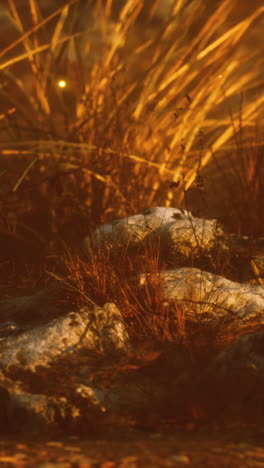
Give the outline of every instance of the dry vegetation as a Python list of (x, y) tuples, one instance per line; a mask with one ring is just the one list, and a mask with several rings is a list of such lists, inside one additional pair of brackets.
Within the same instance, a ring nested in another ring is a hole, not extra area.
[[(73, 304), (82, 307), (96, 308), (108, 302), (114, 302), (120, 310), (131, 340), (137, 351), (152, 355), (153, 350), (174, 343), (185, 347), (193, 358), (197, 359), (210, 357), (213, 352), (221, 349), (234, 339), (232, 332), (232, 321), (223, 319), (221, 321), (212, 319), (210, 291), (206, 301), (199, 303), (195, 300), (164, 301), (164, 277), (163, 272), (169, 268), (170, 264), (165, 262), (162, 257), (159, 243), (148, 240), (136, 249), (127, 244), (117, 249), (112, 249), (107, 242), (98, 247), (95, 243), (87, 255), (85, 260), (68, 252), (64, 255), (64, 270), (61, 276), (53, 272), (46, 272), (60, 284), (58, 299), (64, 306), (72, 308)], [(190, 292), (193, 278), (190, 269), (190, 277), (185, 279), (190, 285)], [(215, 305), (216, 311), (221, 313), (221, 306)], [(209, 313), (210, 320), (203, 319)], [(205, 266), (214, 269), (213, 264)], [(141, 348), (147, 344), (147, 351)], [(189, 264), (193, 261), (190, 255)]]
[[(157, 378), (162, 380), (164, 374), (170, 385), (176, 355), (180, 355), (181, 367), (199, 369), (217, 352), (238, 337), (233, 318), (219, 320), (221, 306), (215, 306), (215, 323), (208, 291), (208, 302), (185, 300), (169, 303), (164, 300), (162, 272), (170, 266), (162, 257), (158, 244), (143, 244), (131, 253), (129, 244), (116, 251), (106, 245), (98, 249), (94, 247), (85, 259), (81, 250), (82, 239), (101, 224), (156, 206), (178, 206), (192, 210), (191, 189), (201, 206), (195, 206), (198, 215), (203, 215), (212, 195), (218, 198), (227, 216), (209, 213), (224, 222), (230, 231), (255, 237), (264, 235), (263, 201), (264, 197), (263, 140), (264, 95), (263, 90), (264, 50), (260, 42), (264, 11), (261, 0), (250, 6), (248, 0), (56, 0), (4, 0), (0, 6), (0, 27), (2, 31), (0, 55), (0, 246), (0, 297), (23, 295), (55, 280), (56, 302), (60, 300), (66, 306), (102, 306), (107, 302), (114, 302), (120, 310), (133, 345), (133, 351), (115, 362), (95, 353), (91, 380), (99, 375), (107, 389), (119, 373), (137, 369), (153, 360)], [(82, 349), (54, 365), (49, 374), (36, 375), (28, 388), (60, 394), (69, 389), (68, 379), (87, 358)], [(195, 255), (189, 254), (189, 264), (234, 279), (241, 264), (231, 264), (230, 255), (216, 252), (211, 259), (199, 258), (199, 241)], [(195, 386), (191, 383), (194, 402), (190, 409), (194, 420), (203, 420), (202, 405), (196, 404)], [(160, 11), (165, 2), (169, 7), (162, 17)], [(220, 180), (220, 192), (215, 192), (215, 180)], [(62, 306), (58, 313), (66, 312)]]
[[(240, 196), (231, 204), (233, 217), (231, 229), (243, 232), (251, 224), (251, 235), (259, 235), (264, 226), (258, 215), (264, 191), (261, 165), (263, 161), (263, 98), (261, 77), (263, 73), (263, 48), (250, 46), (263, 20), (263, 5), (236, 16), (240, 2), (227, 0), (213, 3), (195, 0), (177, 0), (171, 2), (170, 13), (162, 18), (157, 14), (163, 2), (134, 0), (115, 2), (109, 0), (56, 2), (57, 10), (53, 2), (44, 10), (44, 2), (36, 0), (6, 0), (1, 7), (1, 19), (5, 28), (4, 42), (0, 52), (0, 120), (1, 242), (5, 247), (0, 263), (6, 279), (1, 279), (2, 288), (23, 282), (28, 286), (34, 277), (43, 280), (45, 269), (57, 271), (62, 243), (75, 245), (99, 224), (156, 205), (183, 205), (186, 192), (212, 158), (217, 158), (221, 175), (221, 154), (227, 154), (236, 161), (237, 192)], [(89, 265), (90, 277), (101, 278), (99, 256), (96, 264)], [(103, 293), (105, 285), (95, 285), (94, 294)], [(23, 280), (19, 276), (18, 259), (22, 261)], [(57, 85), (62, 78), (67, 82), (64, 88)], [(39, 269), (29, 267), (35, 260)], [(105, 291), (105, 300), (114, 291)], [(124, 298), (130, 294), (131, 290), (124, 290)], [(230, 200), (235, 199), (230, 188)], [(117, 273), (112, 269), (109, 277)]]

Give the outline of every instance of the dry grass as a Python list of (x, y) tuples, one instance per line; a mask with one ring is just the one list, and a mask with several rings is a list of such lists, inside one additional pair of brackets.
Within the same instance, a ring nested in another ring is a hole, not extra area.
[[(104, 5), (98, 0), (92, 8), (90, 3), (73, 0), (56, 10), (52, 8), (44, 15), (37, 0), (24, 1), (24, 8), (16, 0), (8, 0), (6, 12), (13, 29), (0, 53), (1, 88), (0, 133), (2, 204), (6, 208), (3, 217), (6, 232), (23, 230), (21, 223), (31, 228), (33, 237), (41, 235), (46, 243), (56, 236), (74, 239), (99, 223), (157, 204), (182, 203), (184, 193), (196, 177), (197, 171), (209, 163), (211, 156), (224, 148), (232, 153), (238, 148), (233, 138), (235, 124), (239, 127), (240, 116), (239, 109), (234, 109), (232, 122), (228, 117), (229, 107), (235, 107), (241, 93), (246, 92), (249, 100), (244, 104), (243, 123), (251, 140), (256, 119), (263, 120), (263, 94), (250, 95), (250, 89), (258, 89), (263, 68), (263, 55), (261, 49), (249, 50), (247, 37), (263, 16), (263, 7), (259, 8), (226, 31), (223, 27), (237, 2), (223, 1), (206, 13), (203, 2), (192, 0), (185, 2), (175, 0), (169, 18), (161, 21), (154, 15), (159, 2), (155, 2), (147, 9), (140, 0), (126, 0), (119, 9), (109, 0)], [(66, 88), (60, 88), (57, 81), (63, 77), (68, 81)], [(202, 153), (199, 144), (201, 132), (205, 135)], [(170, 185), (179, 183), (179, 187), (171, 190)], [(89, 22), (85, 29), (83, 17)], [(74, 223), (79, 232), (71, 228)]]
[[(94, 307), (102, 306), (108, 302), (114, 302), (120, 310), (131, 340), (135, 346), (135, 352), (143, 353), (146, 359), (155, 351), (164, 349), (171, 344), (178, 344), (184, 347), (193, 360), (209, 359), (211, 353), (219, 350), (234, 338), (224, 320), (213, 320), (211, 309), (213, 305), (210, 299), (210, 291), (206, 301), (189, 300), (169, 301), (164, 300), (164, 272), (167, 266), (161, 259), (159, 243), (155, 244), (147, 242), (136, 252), (131, 250), (128, 244), (121, 249), (110, 249), (107, 243), (99, 249), (94, 246), (88, 257), (84, 260), (68, 252), (64, 257), (66, 271), (64, 276), (60, 277), (52, 272), (51, 276), (60, 281), (62, 287), (60, 295), (62, 303), (70, 306), (72, 311), (72, 305)], [(186, 281), (190, 283), (190, 295), (192, 288), (192, 273)], [(204, 319), (210, 307), (210, 320)]]
[(220, 152), (212, 154), (212, 160), (208, 167), (202, 169), (198, 166), (194, 182), (190, 189), (184, 191), (185, 205), (188, 210), (192, 211), (195, 216), (216, 218), (223, 223), (226, 230), (241, 236), (245, 235), (254, 238), (263, 237), (264, 229), (264, 221), (261, 215), (264, 193), (263, 150), (263, 128), (260, 123), (256, 123), (255, 127), (250, 130), (244, 126), (243, 107), (243, 102), (241, 102), (240, 119), (236, 124), (231, 113), (230, 120), (233, 126), (233, 139), (235, 143), (235, 150), (231, 152), (224, 148)]
[[(65, 258), (65, 263), (68, 273), (65, 278), (61, 279), (62, 283), (66, 289), (67, 293), (63, 292), (64, 300), (70, 304), (87, 305), (95, 304), (103, 306), (107, 302), (113, 302), (119, 307), (131, 335), (135, 339), (140, 341), (144, 338), (153, 338), (160, 342), (173, 340), (177, 334), (177, 326), (175, 326), (175, 319), (170, 319), (168, 306), (164, 303), (162, 288), (162, 283), (159, 272), (165, 268), (160, 258), (160, 251), (158, 245), (146, 244), (136, 253), (132, 253), (128, 246), (123, 246), (122, 251), (110, 249), (107, 244), (99, 248), (94, 247), (85, 261), (78, 257), (72, 255), (68, 252)], [(140, 274), (150, 272), (149, 279), (144, 286), (140, 286)]]
[(264, 168), (263, 164), (264, 158), (263, 146), (261, 142), (263, 132), (262, 128), (255, 127), (255, 134), (252, 143), (247, 137), (246, 132), (243, 127), (242, 117), (238, 131), (234, 127), (234, 132), (236, 139), (236, 153), (233, 157), (229, 158), (229, 162), (232, 168), (232, 180), (228, 179), (228, 173), (222, 174), (227, 181), (226, 186), (229, 193), (229, 218), (228, 227), (233, 232), (242, 235), (247, 235), (254, 238), (263, 237), (264, 233), (264, 221), (261, 215), (264, 197)]

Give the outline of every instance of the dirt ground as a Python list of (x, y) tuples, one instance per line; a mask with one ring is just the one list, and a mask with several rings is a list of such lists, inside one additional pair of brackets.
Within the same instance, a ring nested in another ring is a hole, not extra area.
[(264, 467), (264, 432), (236, 432), (232, 431), (223, 433), (219, 432), (199, 432), (187, 431), (183, 432), (173, 431), (168, 434), (163, 434), (156, 432), (133, 432), (116, 434), (102, 438), (82, 438), (72, 437), (54, 440), (29, 440), (13, 438), (1, 438), (0, 443), (0, 468), (19, 467), (50, 468), (54, 467), (61, 468), (134, 468), (149, 467), (153, 468), (164, 467), (218, 467), (243, 468)]

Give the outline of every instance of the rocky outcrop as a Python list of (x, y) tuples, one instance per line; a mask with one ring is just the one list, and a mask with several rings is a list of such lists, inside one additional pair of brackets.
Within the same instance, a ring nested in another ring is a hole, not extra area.
[[(229, 332), (231, 322), (234, 334), (241, 334), (258, 329), (264, 325), (264, 290), (262, 286), (255, 285), (239, 284), (217, 275), (202, 271), (196, 268), (179, 268), (174, 270), (168, 270), (160, 274), (160, 280), (162, 285), (164, 300), (171, 304), (177, 304), (179, 308), (184, 304), (189, 304), (189, 307), (185, 307), (185, 319), (191, 321), (202, 323), (205, 322), (209, 325), (216, 322), (229, 323)], [(140, 280), (142, 285), (151, 280), (150, 275), (143, 274)]]
[(144, 244), (148, 243), (160, 250), (162, 256), (170, 267), (189, 266), (201, 266), (207, 270), (217, 274), (218, 263), (229, 265), (229, 273), (233, 271), (239, 282), (248, 282), (257, 280), (261, 285), (261, 279), (264, 274), (263, 264), (264, 252), (264, 238), (251, 241), (247, 238), (239, 238), (235, 236), (226, 234), (218, 221), (213, 219), (201, 219), (193, 216), (190, 212), (170, 207), (157, 207), (145, 211), (141, 214), (130, 216), (99, 227), (90, 236), (85, 238), (83, 244), (84, 252), (88, 255), (96, 249), (106, 248), (121, 252), (124, 248), (132, 253), (139, 253)]
[[(216, 220), (205, 220), (193, 217), (189, 212), (171, 208), (159, 207), (100, 227), (83, 242), (88, 263), (95, 250), (114, 250), (122, 255), (124, 246), (131, 255), (141, 254), (146, 242), (159, 249), (167, 267), (163, 271), (139, 273), (130, 278), (124, 278), (139, 296), (156, 287), (161, 291), (161, 309), (165, 310), (167, 319), (175, 324), (175, 341), (170, 343), (156, 343), (157, 349), (144, 360), (135, 350), (130, 339), (128, 324), (116, 304), (107, 302), (102, 308), (90, 301), (85, 305), (64, 309), (58, 298), (58, 284), (30, 296), (0, 301), (0, 365), (2, 413), (2, 429), (8, 427), (10, 431), (44, 432), (53, 430), (80, 431), (129, 415), (141, 424), (151, 424), (160, 418), (175, 418), (183, 424), (191, 419), (204, 420), (236, 417), (263, 421), (259, 415), (264, 408), (264, 349), (262, 345), (264, 329), (264, 289), (261, 281), (253, 284), (238, 282), (217, 273), (216, 256), (232, 262), (246, 261), (248, 272), (253, 263), (251, 274), (261, 280), (263, 257), (260, 251), (239, 246), (226, 234)], [(222, 407), (228, 398), (234, 407), (224, 413)], [(254, 407), (255, 392), (257, 402)]]
[(84, 240), (84, 250), (88, 253), (92, 249), (107, 245), (112, 248), (121, 248), (127, 245), (131, 249), (138, 247), (144, 241), (153, 241), (158, 238), (160, 242), (161, 251), (168, 256), (171, 261), (176, 261), (181, 257), (208, 255), (221, 245), (222, 250), (226, 250), (226, 246), (224, 243), (224, 234), (222, 229), (216, 220), (206, 220), (193, 217), (190, 212), (170, 207), (157, 207), (147, 210), (141, 214), (128, 217), (100, 227), (89, 237)]
[[(7, 336), (1, 339), (0, 344), (1, 355), (0, 362), (0, 367), (20, 366), (24, 368), (33, 370), (38, 366), (45, 366), (51, 364), (54, 360), (59, 358), (81, 346), (84, 346), (94, 351), (110, 354), (115, 352), (128, 350), (129, 346), (129, 339), (120, 313), (115, 304), (110, 303), (106, 303), (103, 308), (99, 308), (91, 310), (84, 307), (66, 314), (66, 315), (52, 320), (46, 324), (18, 329), (15, 335), (12, 329), (12, 336)], [(14, 302), (14, 309), (16, 309), (18, 302), (18, 297)], [(22, 297), (21, 304), (21, 312), (25, 303)], [(12, 298), (9, 302), (8, 307), (12, 310)], [(32, 296), (33, 303), (36, 303), (36, 298)], [(4, 310), (8, 302), (4, 301)], [(6, 334), (10, 334), (9, 327)], [(27, 298), (27, 307), (29, 302), (29, 298)]]

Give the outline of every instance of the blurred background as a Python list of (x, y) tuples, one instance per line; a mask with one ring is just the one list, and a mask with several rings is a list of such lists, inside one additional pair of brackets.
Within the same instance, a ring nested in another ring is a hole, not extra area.
[(263, 162), (264, 52), (263, 48), (264, 10), (262, 1), (232, 0), (215, 1), (203, 0), (74, 0), (70, 1), (28, 0), (3, 0), (0, 7), (0, 214), (1, 273), (4, 278), (8, 269), (13, 282), (16, 271), (32, 271), (31, 264), (57, 263), (65, 245), (79, 247), (82, 238), (100, 224), (159, 205), (183, 207), (198, 216), (218, 218), (229, 231), (254, 237), (264, 235), (263, 225), (264, 167)]

